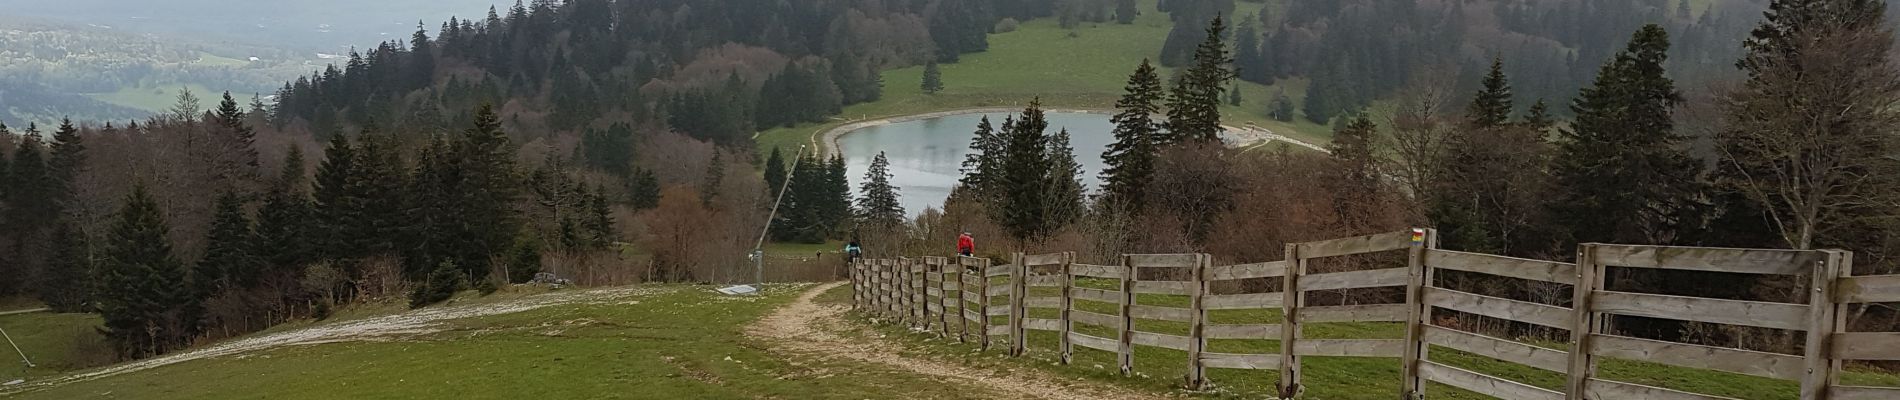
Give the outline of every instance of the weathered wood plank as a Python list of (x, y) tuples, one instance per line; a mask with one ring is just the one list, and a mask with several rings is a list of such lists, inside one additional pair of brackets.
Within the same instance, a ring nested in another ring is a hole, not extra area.
[(1428, 248), (1425, 252), (1425, 264), (1433, 268), (1463, 271), (1515, 278), (1575, 285), (1577, 272), (1575, 264), (1529, 259), (1517, 258), (1486, 254), (1461, 252)]
[(997, 316), (1008, 316), (1012, 314), (1009, 307), (1002, 307), (991, 307), (987, 309), (985, 314), (992, 317)]
[(941, 298), (943, 295), (943, 290), (937, 287), (925, 287), (925, 295), (934, 298)]
[(1302, 339), (1295, 341), (1293, 348), (1294, 353), (1301, 356), (1365, 357), (1385, 357), (1396, 358), (1402, 355), (1405, 341), (1401, 339)]
[(1062, 299), (1059, 297), (1026, 297), (1024, 300), (1025, 307), (1034, 308), (1055, 308), (1060, 309), (1062, 306)]
[(1411, 242), (1411, 233), (1409, 230), (1371, 235), (1302, 243), (1298, 243), (1298, 254), (1303, 258), (1317, 258), (1400, 250), (1409, 247)]
[(1279, 369), (1279, 354), (1250, 354), (1205, 352), (1201, 354), (1202, 365), (1211, 368), (1244, 369)]
[(1190, 322), (1192, 318), (1192, 311), (1184, 308), (1140, 305), (1134, 305), (1129, 307), (1130, 316), (1135, 318), (1161, 320), (1179, 322)]
[(1852, 360), (1900, 360), (1900, 333), (1892, 332), (1843, 332), (1834, 334), (1831, 346), (1832, 358)]
[(1025, 255), (1024, 259), (1024, 264), (1030, 266), (1041, 266), (1058, 265), (1062, 264), (1065, 260), (1066, 253), (1050, 253), (1046, 254)]
[(1307, 275), (1300, 277), (1299, 287), (1307, 291), (1395, 286), (1402, 286), (1407, 284), (1410, 278), (1409, 271), (1404, 268), (1388, 268), (1382, 269)]
[(1593, 346), (1589, 354), (1636, 360), (1690, 368), (1697, 368), (1779, 379), (1798, 380), (1805, 372), (1802, 358), (1798, 356), (1635, 338), (1611, 335), (1598, 334), (1592, 336)]
[(1591, 304), (1596, 312), (1648, 317), (1794, 330), (1805, 330), (1810, 307), (1804, 305), (1649, 294), (1608, 291), (1598, 291), (1593, 294)]
[(1591, 378), (1586, 381), (1584, 398), (1604, 400), (1738, 400), (1733, 398), (1706, 395), (1635, 384)]
[(1009, 336), (1011, 333), (1011, 327), (1007, 325), (993, 325), (987, 327), (987, 333), (991, 336)]
[(942, 314), (944, 311), (941, 305), (933, 303), (926, 303), (925, 307), (928, 312), (938, 314)]
[(1287, 265), (1284, 261), (1207, 267), (1206, 281), (1216, 281), (1259, 278), (1278, 277), (1285, 276)]
[(977, 310), (971, 309), (964, 309), (962, 312), (963, 317), (967, 320), (973, 322), (979, 323), (984, 320), (984, 315)]
[(1135, 293), (1177, 295), (1185, 295), (1189, 293), (1189, 283), (1184, 281), (1137, 281), (1134, 285)]
[(1566, 398), (1563, 393), (1474, 372), (1428, 361), (1420, 360), (1418, 372), (1422, 378), (1478, 393), (1503, 399), (1520, 400), (1562, 400)]
[(1176, 350), (1187, 351), (1189, 347), (1191, 339), (1185, 336), (1155, 333), (1139, 331), (1131, 331), (1130, 340), (1133, 344), (1140, 345), (1173, 349)]
[(1062, 321), (1056, 319), (1034, 318), (1024, 318), (1022, 324), (1025, 329), (1029, 329), (1051, 331), (1060, 331), (1062, 327)]
[(1027, 278), (1026, 282), (1028, 286), (1039, 287), (1059, 287), (1063, 286), (1064, 280), (1062, 276), (1048, 275), (1032, 275)]
[(1119, 345), (1118, 340), (1097, 337), (1089, 335), (1073, 332), (1068, 335), (1072, 345), (1077, 346), (1110, 352), (1113, 353), (1118, 351)]
[(961, 284), (955, 280), (951, 281), (942, 282), (942, 289), (953, 292), (959, 292), (961, 288)]
[(1570, 356), (1565, 351), (1550, 349), (1458, 330), (1431, 325), (1424, 325), (1422, 340), (1428, 343), (1549, 371), (1566, 373)]
[(1205, 334), (1207, 339), (1248, 339), (1277, 340), (1283, 325), (1277, 324), (1210, 324), (1205, 327)]
[(1323, 306), (1301, 308), (1297, 311), (1301, 323), (1350, 322), (1404, 322), (1409, 316), (1409, 307), (1404, 304), (1377, 304), (1373, 305)]
[(985, 276), (986, 277), (997, 277), (1010, 276), (1014, 274), (1014, 266), (1006, 264), (1002, 265), (991, 266)]
[(1109, 328), (1119, 328), (1121, 321), (1120, 316), (1077, 310), (1070, 310), (1071, 321), (1075, 323), (1099, 326)]
[(1199, 254), (1132, 254), (1126, 256), (1130, 265), (1136, 268), (1185, 268), (1198, 266), (1199, 260)]
[(1238, 294), (1230, 295), (1206, 295), (1203, 300), (1203, 307), (1207, 310), (1260, 309), (1269, 308), (1277, 308), (1281, 306), (1285, 298), (1281, 293), (1273, 292), (1267, 293)]
[(1829, 389), (1829, 400), (1885, 400), (1900, 399), (1900, 388), (1853, 386), (1834, 386)]
[(1424, 294), (1425, 303), (1432, 306), (1469, 313), (1562, 329), (1571, 329), (1573, 309), (1482, 295), (1448, 289), (1427, 287)]
[(1000, 296), (1011, 295), (1013, 291), (1013, 287), (1010, 285), (992, 285), (987, 288), (985, 294), (988, 296)]
[(1670, 269), (1759, 274), (1797, 275), (1808, 272), (1816, 262), (1824, 260), (1827, 254), (1821, 251), (1679, 247), (1619, 245), (1600, 245), (1596, 261), (1609, 266)]
[(1075, 276), (1082, 276), (1112, 279), (1119, 279), (1124, 276), (1125, 270), (1119, 266), (1113, 266), (1082, 264), (1072, 264), (1070, 273)]
[(1078, 300), (1084, 300), (1115, 304), (1121, 302), (1121, 294), (1113, 291), (1097, 289), (1076, 287), (1070, 289), (1073, 297)]
[(1879, 276), (1864, 276), (1841, 278), (1837, 280), (1837, 302), (1849, 303), (1900, 302), (1900, 275), (1883, 275)]

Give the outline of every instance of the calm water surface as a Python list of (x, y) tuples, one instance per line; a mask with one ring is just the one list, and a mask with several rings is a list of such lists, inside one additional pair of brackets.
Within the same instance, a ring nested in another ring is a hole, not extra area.
[[(962, 174), (959, 170), (966, 155), (970, 153), (969, 143), (983, 114), (969, 114), (897, 123), (856, 130), (837, 140), (849, 167), (854, 197), (872, 159), (882, 150), (890, 160), (894, 184), (900, 188), (900, 200), (907, 212), (914, 216), (931, 207), (939, 209)], [(1103, 167), (1100, 155), (1113, 140), (1112, 125), (1109, 115), (1070, 113), (1048, 113), (1050, 134), (1065, 128), (1071, 133), (1071, 144), (1082, 169), (1081, 178), (1086, 188), (1092, 192), (1099, 187), (1099, 174)], [(1008, 114), (987, 114), (993, 124), (999, 127)]]

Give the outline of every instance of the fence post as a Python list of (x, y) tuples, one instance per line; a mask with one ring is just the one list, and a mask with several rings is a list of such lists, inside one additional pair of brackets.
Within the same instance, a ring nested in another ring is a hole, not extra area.
[(989, 313), (991, 299), (988, 289), (990, 285), (989, 271), (993, 266), (993, 262), (987, 258), (982, 258), (980, 262), (980, 266), (977, 276), (979, 284), (978, 296), (980, 308), (979, 313), (980, 321), (979, 332), (981, 341), (980, 349), (984, 351), (988, 350), (991, 344), (990, 332), (991, 320)]
[(894, 319), (898, 317), (898, 291), (900, 288), (896, 283), (896, 279), (898, 275), (896, 268), (896, 260), (890, 259), (883, 259), (880, 263), (883, 270), (880, 274), (883, 280), (880, 286), (884, 286), (883, 306), (880, 312), (890, 318)]
[(1203, 301), (1207, 289), (1204, 277), (1205, 271), (1211, 262), (1211, 256), (1207, 254), (1197, 254), (1196, 262), (1190, 273), (1189, 296), (1190, 322), (1189, 329), (1188, 366), (1187, 387), (1194, 390), (1199, 390), (1203, 388), (1206, 382), (1202, 356), (1206, 341), (1204, 332), (1206, 319)]
[(1838, 330), (1847, 330), (1835, 299), (1835, 284), (1838, 278), (1851, 275), (1851, 266), (1843, 271), (1843, 263), (1851, 263), (1852, 255), (1843, 251), (1829, 250), (1825, 259), (1817, 262), (1810, 274), (1810, 314), (1804, 349), (1805, 374), (1801, 385), (1800, 400), (1817, 400), (1824, 399), (1829, 388), (1837, 379), (1835, 367), (1839, 362), (1831, 358), (1829, 339)]
[[(938, 303), (939, 307), (938, 320), (939, 329), (942, 337), (948, 337), (950, 333), (949, 316), (952, 310), (953, 300), (949, 294), (953, 293), (949, 289), (952, 283), (947, 274), (951, 269), (948, 265), (947, 259), (939, 257), (927, 258), (927, 262), (934, 266), (934, 270), (931, 274), (939, 280), (936, 286), (939, 292)], [(961, 308), (957, 307), (958, 317), (961, 318)], [(958, 300), (961, 297), (959, 292)]]
[(1573, 316), (1571, 346), (1569, 350), (1570, 364), (1568, 372), (1567, 399), (1582, 400), (1586, 398), (1585, 389), (1596, 370), (1595, 360), (1591, 354), (1593, 341), (1592, 336), (1601, 332), (1605, 317), (1595, 312), (1591, 302), (1593, 294), (1603, 288), (1605, 276), (1605, 267), (1596, 261), (1597, 244), (1580, 244), (1576, 266), (1578, 271), (1577, 282), (1573, 287)]
[(1298, 255), (1298, 243), (1287, 243), (1285, 249), (1284, 259), (1287, 263), (1287, 273), (1283, 280), (1283, 318), (1281, 342), (1281, 375), (1279, 385), (1282, 398), (1294, 398), (1302, 391), (1300, 359), (1294, 350), (1302, 331), (1299, 318), (1299, 310), (1303, 305), (1304, 296), (1300, 289), (1299, 278), (1306, 273), (1306, 262)]
[(1429, 346), (1422, 341), (1423, 327), (1430, 324), (1431, 307), (1423, 301), (1424, 288), (1432, 285), (1433, 275), (1430, 268), (1424, 261), (1427, 249), (1436, 247), (1435, 230), (1414, 228), (1413, 232), (1412, 245), (1408, 250), (1408, 268), (1410, 280), (1406, 289), (1406, 299), (1409, 315), (1407, 321), (1406, 344), (1402, 368), (1402, 393), (1406, 398), (1415, 400), (1424, 398), (1425, 381), (1419, 376), (1419, 362), (1427, 358)]
[(911, 324), (910, 307), (911, 297), (910, 299), (909, 259), (901, 257), (895, 260), (894, 271), (894, 285), (895, 305), (893, 311), (900, 324)]
[(1131, 257), (1127, 255), (1121, 255), (1121, 261), (1122, 273), (1119, 292), (1120, 296), (1119, 315), (1121, 322), (1119, 336), (1118, 359), (1121, 376), (1132, 376), (1133, 360), (1133, 345), (1131, 339), (1133, 328), (1133, 319), (1131, 313), (1131, 309), (1135, 301), (1134, 286), (1138, 276), (1131, 261)]
[(1026, 302), (1028, 270), (1024, 253), (1018, 252), (1012, 254), (1011, 301), (1011, 311), (1009, 321), (1011, 334), (1010, 339), (1011, 344), (1010, 355), (1014, 357), (1023, 355), (1026, 348), (1024, 317), (1027, 312)]
[(911, 325), (915, 328), (928, 329), (929, 318), (927, 305), (928, 299), (926, 286), (927, 280), (924, 273), (925, 266), (921, 259), (910, 259), (909, 271), (911, 271), (910, 282), (912, 290), (911, 296), (913, 321)]
[(969, 320), (970, 306), (968, 293), (970, 284), (965, 278), (968, 274), (969, 266), (965, 264), (964, 259), (960, 256), (955, 258), (956, 269), (955, 269), (958, 285), (958, 316), (960, 330), (957, 338), (959, 343), (966, 343), (969, 330)]
[(1075, 256), (1075, 252), (1063, 252), (1060, 271), (1061, 275), (1061, 297), (1059, 313), (1060, 329), (1059, 333), (1060, 353), (1060, 362), (1065, 365), (1070, 363), (1072, 356), (1072, 344), (1070, 336), (1073, 329), (1073, 322), (1071, 318), (1071, 310), (1073, 306), (1073, 293), (1074, 282), (1072, 271)]

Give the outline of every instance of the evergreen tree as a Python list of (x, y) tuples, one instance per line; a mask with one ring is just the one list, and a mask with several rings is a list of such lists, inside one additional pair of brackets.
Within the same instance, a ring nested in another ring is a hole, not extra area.
[(832, 157), (829, 162), (824, 164), (825, 210), (822, 221), (824, 227), (823, 231), (827, 236), (838, 233), (838, 228), (850, 220), (854, 213), (847, 164), (844, 158), (839, 154)]
[(1139, 17), (1140, 13), (1137, 0), (1116, 0), (1116, 18), (1119, 24), (1131, 24)]
[(1139, 212), (1143, 207), (1147, 185), (1152, 181), (1158, 150), (1159, 125), (1152, 119), (1160, 110), (1158, 103), (1163, 95), (1156, 69), (1145, 59), (1129, 79), (1125, 93), (1115, 106), (1119, 111), (1111, 120), (1116, 126), (1114, 130), (1115, 140), (1101, 156), (1105, 166), (1102, 177), (1105, 202), (1129, 212)]
[(868, 169), (860, 189), (860, 196), (857, 200), (861, 218), (865, 224), (877, 227), (889, 228), (904, 224), (905, 211), (898, 199), (899, 189), (890, 183), (889, 161), (882, 151), (873, 160)]
[(1075, 159), (1068, 130), (1064, 129), (1047, 138), (1045, 150), (1048, 167), (1042, 190), (1046, 192), (1044, 198), (1051, 232), (1080, 220), (1084, 212), (1084, 204), (1085, 190), (1080, 180), (1081, 167)]
[(1354, 197), (1362, 197), (1375, 188), (1381, 178), (1377, 168), (1378, 162), (1373, 143), (1378, 133), (1377, 126), (1362, 112), (1353, 118), (1341, 117), (1342, 125), (1335, 128), (1333, 141), (1328, 145), (1330, 155), (1339, 165), (1341, 175), (1345, 178), (1341, 184), (1357, 192)]
[(224, 192), (216, 200), (215, 212), (204, 255), (197, 264), (192, 277), (196, 297), (202, 300), (214, 297), (226, 290), (251, 287), (257, 283), (261, 272), (259, 254), (253, 246), (258, 242), (249, 219), (244, 213), (242, 201), (234, 192)]
[(725, 173), (726, 168), (722, 152), (715, 149), (712, 157), (704, 174), (703, 180), (700, 183), (699, 192), (701, 199), (702, 205), (710, 206), (713, 199), (717, 197), (719, 193)]
[(249, 123), (247, 113), (241, 108), (227, 90), (222, 96), (219, 106), (215, 112), (214, 118), (217, 124), (224, 129), (221, 133), (230, 135), (229, 142), (232, 151), (243, 166), (254, 168), (258, 167), (259, 159), (255, 146), (255, 130)]
[(608, 203), (603, 193), (604, 188), (594, 188), (596, 189), (586, 194), (586, 218), (583, 224), (588, 236), (590, 248), (603, 249), (619, 240), (615, 227), (615, 221)]
[(418, 285), (412, 292), (410, 298), (410, 307), (416, 308), (445, 301), (463, 288), (465, 280), (466, 269), (459, 267), (452, 261), (444, 260), (430, 271), (427, 278), (422, 285)]
[(304, 157), (300, 146), (290, 145), (280, 173), (269, 189), (264, 202), (258, 211), (257, 232), (258, 245), (253, 247), (275, 268), (268, 276), (274, 277), (295, 276), (304, 263), (314, 260), (311, 233), (315, 231), (312, 226), (316, 223), (306, 190)]
[(472, 127), (466, 130), (456, 149), (457, 161), (463, 174), (459, 191), (462, 195), (460, 212), (468, 234), (459, 250), (456, 265), (464, 269), (471, 282), (484, 283), (491, 268), (490, 256), (507, 248), (519, 231), (519, 221), (513, 206), (517, 191), (512, 149), (507, 136), (501, 129), (499, 118), (491, 106), (483, 105), (476, 110)]
[(962, 164), (961, 171), (963, 175), (959, 183), (963, 188), (977, 194), (977, 198), (987, 199), (994, 182), (999, 180), (1003, 147), (1002, 137), (993, 126), (988, 117), (984, 116), (980, 121), (971, 141), (970, 150)]
[(1222, 40), (1225, 30), (1223, 20), (1218, 16), (1208, 25), (1206, 38), (1194, 53), (1193, 64), (1183, 72), (1172, 91), (1168, 100), (1167, 131), (1162, 142), (1169, 144), (1186, 141), (1216, 141), (1220, 130), (1220, 101), (1229, 81), (1233, 78), (1232, 61)]
[(332, 136), (316, 174), (313, 194), (316, 222), (316, 234), (309, 238), (320, 259), (334, 260), (361, 257), (366, 251), (354, 246), (359, 242), (351, 237), (354, 224), (361, 219), (362, 200), (355, 196), (350, 185), (352, 178), (357, 172), (355, 151), (347, 136), (339, 134)]
[(589, 166), (623, 177), (627, 176), (631, 171), (633, 159), (633, 129), (625, 123), (617, 123), (604, 130), (587, 129), (582, 136), (582, 144), (583, 158)]
[(47, 161), (47, 175), (50, 180), (49, 193), (54, 196), (56, 205), (61, 212), (69, 212), (77, 209), (77, 180), (86, 163), (85, 144), (77, 129), (69, 120), (63, 119), (61, 124), (54, 134)]
[(1503, 126), (1509, 123), (1513, 107), (1512, 94), (1512, 89), (1503, 69), (1501, 58), (1495, 58), (1483, 82), (1483, 89), (1476, 95), (1467, 109), (1467, 120), (1473, 128), (1483, 129)]
[(89, 242), (82, 232), (68, 222), (62, 221), (54, 226), (52, 237), (53, 247), (48, 265), (39, 286), (39, 299), (47, 305), (52, 311), (62, 313), (75, 313), (92, 311), (87, 305), (91, 298), (88, 285), (92, 283), (93, 265), (89, 249)]
[(174, 257), (168, 235), (169, 228), (157, 203), (142, 185), (137, 185), (126, 198), (110, 231), (109, 244), (98, 267), (96, 301), (104, 322), (101, 332), (114, 343), (120, 357), (137, 358), (159, 354), (183, 345), (190, 332), (190, 322), (183, 319), (185, 310), (193, 304), (186, 267)]
[(510, 250), (508, 267), (509, 283), (520, 284), (531, 282), (542, 270), (542, 254), (538, 240), (524, 238), (523, 240), (519, 240), (514, 249)]
[(1540, 99), (1532, 104), (1527, 110), (1522, 120), (1523, 124), (1539, 133), (1545, 133), (1555, 126), (1556, 122), (1554, 118), (1550, 113), (1548, 106), (1544, 100)]
[(1673, 130), (1673, 109), (1684, 100), (1663, 68), (1669, 49), (1668, 34), (1658, 25), (1648, 25), (1635, 33), (1627, 48), (1602, 66), (1595, 84), (1583, 90), (1572, 104), (1576, 122), (1560, 131), (1552, 171), (1557, 185), (1569, 189), (1551, 203), (1553, 216), (1573, 234), (1575, 241), (1653, 244), (1671, 244), (1684, 226), (1679, 214), (1699, 192), (1697, 181), (1701, 165), (1687, 153), (1686, 138)]
[(923, 75), (923, 80), (921, 86), (922, 91), (927, 94), (936, 94), (944, 90), (944, 85), (941, 71), (938, 65), (935, 61), (927, 62)]
[(764, 178), (769, 197), (775, 200), (780, 191), (784, 190), (784, 185), (788, 177), (784, 159), (780, 150), (778, 147), (774, 147), (769, 156), (764, 167)]
[(651, 170), (640, 168), (634, 170), (633, 177), (629, 181), (629, 205), (635, 210), (648, 210), (658, 206), (661, 189), (657, 178)]
[(1050, 192), (1043, 187), (1048, 183), (1051, 166), (1046, 153), (1048, 138), (1044, 135), (1048, 124), (1038, 98), (1025, 109), (1018, 120), (1006, 125), (1001, 138), (1003, 143), (1000, 174), (996, 176), (992, 205), (989, 209), (991, 219), (1006, 230), (1011, 237), (1022, 243), (1036, 241), (1054, 230), (1054, 216), (1048, 208), (1051, 203), (1047, 198)]
[[(1234, 60), (1236, 76), (1242, 80), (1270, 86), (1274, 80), (1265, 54), (1262, 50), (1258, 14), (1253, 17), (1243, 19), (1235, 33), (1235, 51)], [(1237, 95), (1233, 98), (1238, 98), (1238, 89), (1232, 91)]]
[(1296, 114), (1295, 106), (1283, 91), (1276, 95), (1270, 104), (1268, 115), (1274, 120), (1282, 122), (1292, 122)]

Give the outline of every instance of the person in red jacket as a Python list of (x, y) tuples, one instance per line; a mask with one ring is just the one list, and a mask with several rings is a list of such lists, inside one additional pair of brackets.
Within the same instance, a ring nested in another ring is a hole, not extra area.
[(964, 232), (958, 237), (957, 251), (960, 256), (973, 256), (974, 250), (974, 242), (973, 238), (969, 232)]

